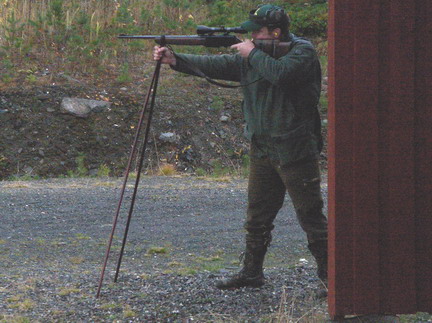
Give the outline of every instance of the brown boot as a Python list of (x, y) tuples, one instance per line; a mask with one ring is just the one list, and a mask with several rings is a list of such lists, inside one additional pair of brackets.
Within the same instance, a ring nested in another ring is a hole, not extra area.
[(246, 249), (244, 257), (244, 265), (240, 272), (227, 279), (220, 280), (216, 282), (216, 287), (220, 289), (235, 289), (243, 287), (261, 287), (265, 282), (263, 271), (263, 267), (264, 257), (267, 250), (268, 243), (265, 243), (263, 238), (255, 239), (249, 235), (246, 237)]

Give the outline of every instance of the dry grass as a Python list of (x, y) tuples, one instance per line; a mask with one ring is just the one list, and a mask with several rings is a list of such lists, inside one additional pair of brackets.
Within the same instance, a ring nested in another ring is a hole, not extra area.
[(158, 175), (161, 176), (172, 176), (177, 174), (177, 172), (174, 165), (170, 164), (164, 164), (160, 166), (159, 169)]

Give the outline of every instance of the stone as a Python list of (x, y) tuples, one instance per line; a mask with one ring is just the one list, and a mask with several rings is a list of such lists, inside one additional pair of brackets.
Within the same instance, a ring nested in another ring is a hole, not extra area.
[(74, 115), (78, 117), (85, 118), (92, 112), (100, 112), (106, 110), (110, 108), (111, 104), (110, 102), (94, 100), (83, 99), (79, 98), (63, 98), (61, 105), (61, 112), (68, 113)]
[(161, 142), (175, 143), (179, 140), (178, 136), (174, 133), (170, 132), (165, 132), (167, 133), (161, 133), (159, 137), (159, 140), (163, 141)]
[(220, 121), (223, 122), (228, 122), (230, 119), (230, 117), (225, 115), (223, 115), (220, 117)]

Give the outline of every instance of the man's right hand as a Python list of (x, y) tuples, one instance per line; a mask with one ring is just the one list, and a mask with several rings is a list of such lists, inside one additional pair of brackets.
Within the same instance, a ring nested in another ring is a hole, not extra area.
[(156, 62), (157, 61), (161, 60), (161, 63), (164, 64), (176, 65), (176, 59), (174, 54), (169, 48), (165, 47), (155, 46), (154, 49), (153, 54), (153, 58)]

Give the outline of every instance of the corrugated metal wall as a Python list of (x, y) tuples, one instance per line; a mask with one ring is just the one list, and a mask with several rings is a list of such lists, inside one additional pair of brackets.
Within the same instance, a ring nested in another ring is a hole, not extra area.
[(330, 0), (329, 39), (329, 313), (333, 317), (355, 314), (432, 312), (432, 0)]

